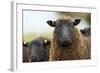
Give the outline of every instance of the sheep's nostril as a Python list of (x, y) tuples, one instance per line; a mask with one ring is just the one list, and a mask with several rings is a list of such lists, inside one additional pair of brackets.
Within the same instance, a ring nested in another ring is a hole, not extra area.
[(63, 39), (67, 40), (68, 38), (68, 36), (67, 35), (63, 35), (62, 39)]
[(31, 62), (36, 62), (40, 61), (40, 60), (39, 56), (31, 56)]

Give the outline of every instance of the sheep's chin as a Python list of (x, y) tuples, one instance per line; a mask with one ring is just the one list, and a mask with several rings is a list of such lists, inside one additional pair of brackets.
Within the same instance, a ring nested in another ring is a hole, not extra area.
[(59, 44), (60, 49), (61, 48), (65, 48), (64, 49), (66, 48), (70, 49), (71, 44)]

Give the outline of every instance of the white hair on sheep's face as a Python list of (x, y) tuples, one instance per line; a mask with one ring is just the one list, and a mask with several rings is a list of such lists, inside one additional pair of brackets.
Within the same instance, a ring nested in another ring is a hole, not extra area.
[(71, 16), (61, 16), (57, 19), (60, 20), (69, 20), (73, 21)]

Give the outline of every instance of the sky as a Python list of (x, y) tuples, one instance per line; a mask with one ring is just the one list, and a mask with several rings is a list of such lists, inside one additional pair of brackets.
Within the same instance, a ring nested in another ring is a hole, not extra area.
[(54, 20), (58, 18), (57, 17), (56, 12), (51, 12), (37, 11), (24, 11), (23, 14), (23, 29), (24, 33), (32, 33), (33, 32), (38, 33), (51, 31), (54, 29), (48, 25), (46, 22), (46, 21), (50, 20)]

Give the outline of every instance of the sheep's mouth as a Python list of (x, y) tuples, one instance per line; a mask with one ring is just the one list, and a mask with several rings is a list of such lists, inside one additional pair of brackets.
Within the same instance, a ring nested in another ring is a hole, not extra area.
[(56, 40), (58, 47), (63, 48), (70, 48), (72, 46), (73, 42), (73, 40), (62, 40), (58, 39)]
[(59, 43), (59, 45), (58, 43), (59, 47), (64, 48), (68, 48), (73, 44), (71, 43)]

